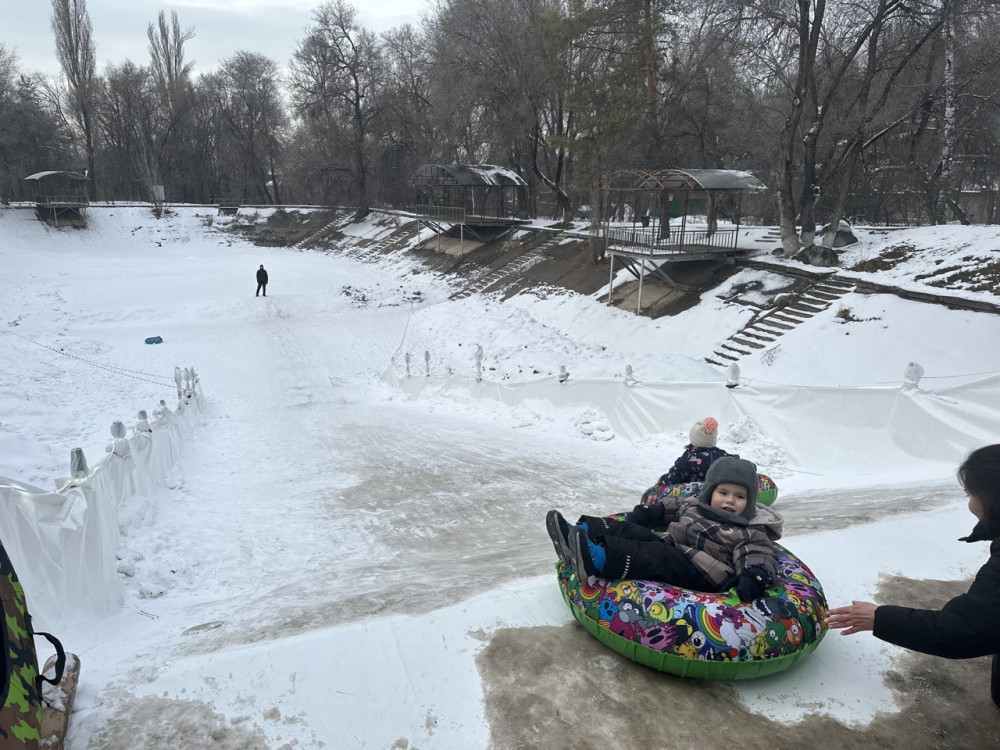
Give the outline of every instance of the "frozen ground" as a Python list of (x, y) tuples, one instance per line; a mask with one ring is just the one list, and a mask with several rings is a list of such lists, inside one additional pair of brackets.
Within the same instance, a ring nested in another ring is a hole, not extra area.
[[(186, 448), (170, 488), (151, 498), (134, 497), (121, 507), (127, 600), (121, 613), (101, 622), (45, 621), (83, 661), (68, 748), (508, 748), (723, 744), (742, 726), (741, 747), (795, 747), (823, 736), (826, 747), (966, 747), (994, 742), (1000, 723), (988, 700), (988, 663), (918, 659), (868, 637), (828, 636), (813, 656), (787, 674), (735, 685), (680, 680), (639, 667), (607, 650), (573, 623), (554, 582), (552, 550), (541, 521), (548, 507), (567, 514), (629, 508), (680, 451), (689, 420), (636, 440), (615, 435), (596, 407), (531, 401), (515, 406), (442, 391), (409, 400), (381, 379), (403, 351), (433, 351), (435, 368), (470, 373), (476, 344), (485, 349), (489, 379), (516, 381), (552, 375), (562, 364), (589, 377), (618, 377), (629, 362), (640, 378), (662, 381), (722, 380), (699, 359), (732, 330), (712, 323), (729, 314), (714, 295), (680, 318), (649, 322), (582, 298), (447, 301), (449, 282), (401, 261), (363, 263), (333, 254), (255, 247), (217, 232), (192, 208), (157, 222), (142, 208), (93, 209), (91, 229), (55, 233), (23, 211), (0, 211), (0, 258), (7, 270), (0, 341), (10, 366), (0, 373), (0, 475), (50, 488), (75, 445), (98, 458), (112, 422), (171, 396), (173, 366), (195, 366), (208, 401), (202, 425)], [(929, 587), (942, 600), (985, 561), (986, 547), (954, 542), (972, 526), (948, 460), (905, 458), (857, 477), (849, 445), (832, 459), (784, 434), (760, 435), (739, 422), (724, 422), (723, 445), (755, 460), (779, 481), (788, 545), (814, 569), (833, 604), (856, 598), (921, 601)], [(884, 297), (859, 297), (851, 305), (876, 307), (883, 324), (840, 324), (821, 315), (786, 338), (781, 366), (750, 376), (809, 387), (899, 381), (907, 360), (952, 383), (1000, 368), (998, 349), (975, 344), (1000, 337), (998, 316), (950, 311)], [(267, 299), (253, 297), (253, 272), (262, 262), (272, 276)], [(898, 456), (888, 437), (870, 429), (864, 446)], [(97, 364), (163, 375), (164, 380), (127, 377)], [(827, 426), (819, 419), (800, 427), (820, 437)], [(163, 336), (162, 346), (143, 345), (149, 335)]]

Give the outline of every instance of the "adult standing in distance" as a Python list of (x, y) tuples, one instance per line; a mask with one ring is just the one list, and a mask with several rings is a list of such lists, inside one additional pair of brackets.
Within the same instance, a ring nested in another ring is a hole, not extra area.
[(266, 288), (268, 281), (268, 274), (262, 263), (256, 273), (257, 288), (255, 296), (259, 296), (263, 291), (263, 296), (266, 296)]
[(869, 630), (879, 639), (922, 653), (955, 659), (993, 655), (991, 694), (994, 703), (1000, 706), (1000, 579), (1000, 443), (974, 450), (958, 468), (958, 479), (969, 498), (968, 508), (978, 522), (964, 542), (989, 541), (991, 556), (977, 574), (968, 592), (949, 601), (939, 610), (927, 610), (898, 606), (879, 606), (869, 602), (855, 601), (850, 605), (832, 609), (827, 619), (828, 627), (844, 630), (844, 636)]

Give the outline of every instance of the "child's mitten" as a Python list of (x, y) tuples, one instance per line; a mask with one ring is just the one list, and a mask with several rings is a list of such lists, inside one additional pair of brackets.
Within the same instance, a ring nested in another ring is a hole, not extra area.
[(755, 566), (748, 568), (741, 574), (735, 587), (736, 592), (741, 600), (749, 602), (760, 598), (766, 590), (768, 577), (767, 571), (761, 567)]

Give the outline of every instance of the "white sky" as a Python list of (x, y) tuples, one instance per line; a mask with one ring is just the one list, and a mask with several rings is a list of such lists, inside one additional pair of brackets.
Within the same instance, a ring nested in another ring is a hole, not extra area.
[[(343, 228), (344, 240), (329, 252), (258, 246), (218, 228), (229, 220), (203, 208), (184, 207), (157, 221), (147, 207), (91, 208), (88, 229), (56, 231), (38, 222), (31, 211), (0, 208), (0, 257), (5, 285), (0, 310), (0, 475), (48, 489), (67, 472), (70, 448), (83, 447), (92, 468), (103, 458), (113, 419), (134, 426), (137, 410), (175, 402), (173, 367), (192, 366), (199, 372), (206, 402), (164, 487), (123, 501), (106, 523), (120, 533), (117, 570), (106, 571), (125, 599), (120, 611), (99, 620), (34, 611), (36, 628), (56, 633), (83, 664), (66, 750), (176, 747), (245, 750), (249, 748), (484, 748), (493, 722), (483, 705), (490, 687), (476, 659), (501, 627), (540, 639), (573, 621), (559, 594), (543, 514), (556, 505), (568, 516), (629, 508), (679, 453), (695, 418), (719, 417), (721, 446), (754, 461), (777, 482), (786, 543), (816, 573), (832, 604), (874, 597), (880, 573), (958, 581), (971, 575), (989, 556), (986, 547), (955, 542), (973, 524), (953, 472), (968, 446), (997, 439), (998, 378), (979, 378), (1000, 368), (1000, 316), (907, 302), (892, 295), (851, 293), (840, 300), (856, 320), (841, 323), (833, 306), (783, 337), (772, 358), (745, 357), (742, 387), (731, 393), (703, 357), (743, 323), (750, 311), (720, 300), (738, 282), (777, 283), (764, 272), (743, 270), (682, 314), (653, 321), (576, 294), (521, 295), (506, 303), (480, 295), (452, 301), (461, 279), (429, 272), (412, 254), (370, 251), (396, 224), (373, 218)], [(830, 636), (796, 669), (731, 687), (692, 685), (709, 710), (749, 711), (792, 723), (817, 713), (860, 726), (897, 707), (887, 674), (899, 650), (869, 636)], [(988, 264), (1000, 254), (997, 227), (928, 227), (885, 236), (870, 232), (842, 258), (848, 266), (892, 243), (912, 243), (919, 251), (877, 280), (905, 285), (956, 262)], [(516, 674), (527, 685), (587, 685), (559, 710), (586, 717), (593, 727), (620, 727), (620, 696), (600, 693), (605, 676), (620, 669), (642, 680), (642, 670), (582, 633), (583, 658)], [(33, 517), (0, 529), (29, 597), (40, 547), (19, 545)], [(903, 391), (899, 384), (909, 359), (925, 366), (924, 392)], [(267, 298), (254, 298), (254, 271), (262, 263), (271, 274)], [(767, 252), (763, 227), (745, 227), (740, 239)], [(484, 347), (484, 384), (472, 380), (476, 344)], [(412, 352), (416, 378), (403, 379), (402, 353)], [(657, 417), (652, 431), (628, 433), (645, 416)], [(997, 301), (953, 282), (948, 292)], [(638, 385), (622, 384), (623, 365), (632, 364)], [(422, 378), (424, 350), (432, 352), (432, 377)], [(572, 373), (566, 386), (554, 381), (562, 364)], [(516, 404), (495, 398), (520, 392), (528, 396)]]
[[(187, 60), (194, 60), (197, 73), (217, 68), (219, 62), (240, 49), (263, 53), (277, 62), (280, 67), (286, 67), (305, 28), (311, 24), (312, 12), (320, 3), (316, 0), (182, 0), (178, 2), (162, 2), (151, 0), (89, 0), (87, 7), (92, 22), (98, 57), (98, 72), (102, 73), (107, 63), (120, 63), (127, 58), (144, 65), (148, 60), (146, 29), (149, 23), (155, 23), (160, 10), (165, 10), (168, 20), (175, 9), (182, 29), (194, 27), (196, 36), (186, 44)], [(0, 43), (18, 53), (22, 70), (55, 74), (59, 73), (51, 27), (51, 3), (46, 0), (0, 0)], [(407, 23), (417, 23), (428, 7), (429, 0), (381, 0), (377, 3), (356, 1), (360, 23), (373, 30), (384, 30)]]

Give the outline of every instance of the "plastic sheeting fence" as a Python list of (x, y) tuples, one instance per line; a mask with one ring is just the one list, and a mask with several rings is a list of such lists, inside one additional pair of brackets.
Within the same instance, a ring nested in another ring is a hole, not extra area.
[(934, 391), (910, 387), (865, 387), (746, 385), (730, 388), (723, 383), (650, 383), (631, 380), (579, 380), (555, 377), (528, 383), (496, 383), (455, 376), (445, 378), (400, 376), (391, 368), (383, 374), (383, 380), (412, 398), (459, 393), (495, 399), (513, 407), (531, 399), (543, 399), (559, 406), (588, 404), (600, 409), (616, 433), (631, 439), (680, 430), (709, 414), (726, 424), (749, 416), (765, 436), (781, 445), (791, 466), (832, 472), (850, 465), (858, 474), (881, 469), (895, 461), (901, 464), (928, 459), (957, 464), (975, 447), (1000, 442), (1000, 375)]
[(91, 469), (74, 466), (73, 477), (57, 481), (54, 493), (0, 477), (0, 534), (26, 593), (29, 608), (37, 624), (69, 617), (100, 618), (117, 612), (123, 602), (123, 588), (116, 569), (119, 544), (119, 504), (132, 495), (149, 496), (164, 484), (178, 457), (184, 437), (191, 432), (202, 404), (198, 385), (184, 393), (174, 413), (164, 406), (151, 422), (141, 418), (129, 437), (120, 421), (113, 425), (108, 454)]

